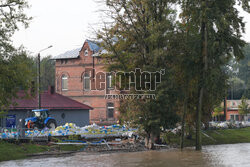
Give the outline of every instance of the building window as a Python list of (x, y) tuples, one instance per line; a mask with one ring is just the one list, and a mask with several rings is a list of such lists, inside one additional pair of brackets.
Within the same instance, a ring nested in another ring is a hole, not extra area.
[(236, 117), (236, 119), (234, 120), (239, 121), (239, 115), (235, 115)]
[(107, 88), (109, 89), (113, 88), (112, 81), (112, 75), (110, 73), (107, 77)]
[(65, 59), (61, 59), (61, 64), (64, 64), (62, 63), (67, 64), (68, 60), (67, 59), (63, 60)]
[(233, 115), (235, 114), (231, 115), (230, 116), (230, 120), (237, 121), (239, 121), (239, 115), (237, 114)]
[(90, 90), (90, 75), (87, 73), (85, 73), (84, 76), (84, 90)]
[(63, 91), (68, 90), (68, 77), (65, 75), (63, 75), (62, 78), (62, 89)]
[(88, 56), (88, 49), (85, 49), (84, 54), (86, 56)]
[(114, 116), (114, 103), (109, 103), (111, 102), (107, 103), (107, 114), (108, 118), (113, 118)]

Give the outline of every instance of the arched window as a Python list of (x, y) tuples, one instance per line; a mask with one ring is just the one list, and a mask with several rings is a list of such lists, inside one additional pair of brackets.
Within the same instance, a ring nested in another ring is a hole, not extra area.
[(68, 90), (68, 77), (66, 75), (62, 75), (62, 83), (61, 81), (62, 85), (62, 91)]
[(112, 74), (108, 74), (107, 77), (107, 81), (106, 85), (107, 83), (107, 88), (110, 89), (114, 88), (113, 87), (113, 85), (112, 80), (113, 78)]
[(84, 76), (84, 83), (83, 81), (84, 85), (84, 90), (90, 90), (90, 77), (89, 73), (85, 73)]
[(88, 49), (85, 49), (84, 54), (86, 56), (88, 56)]

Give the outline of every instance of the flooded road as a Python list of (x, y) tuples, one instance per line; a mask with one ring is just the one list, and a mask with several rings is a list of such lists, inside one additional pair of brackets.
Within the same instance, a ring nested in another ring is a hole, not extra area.
[(24, 167), (29, 166), (50, 166), (57, 167), (55, 166), (65, 167), (69, 166), (76, 167), (80, 166), (95, 167), (101, 166), (102, 167), (136, 167), (140, 166), (151, 167), (188, 167), (192, 166), (199, 167), (209, 167), (213, 166), (220, 167), (250, 167), (250, 144), (232, 144), (230, 145), (204, 146), (202, 152), (197, 152), (192, 149), (185, 149), (184, 151), (174, 150), (148, 151), (144, 152), (122, 153), (100, 154), (94, 154), (90, 155), (85, 153), (78, 153), (72, 156), (67, 157), (49, 158), (45, 158), (20, 160), (1, 162), (0, 166), (7, 166), (14, 167), (20, 166)]

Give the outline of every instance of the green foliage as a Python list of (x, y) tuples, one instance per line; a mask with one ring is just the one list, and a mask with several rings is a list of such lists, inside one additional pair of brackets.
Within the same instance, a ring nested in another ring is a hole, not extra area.
[(11, 56), (12, 56), (12, 52), (14, 49), (11, 42), (11, 38), (15, 31), (17, 31), (20, 23), (21, 23), (26, 27), (28, 26), (28, 22), (31, 18), (26, 16), (24, 12), (24, 9), (29, 7), (26, 1), (24, 0), (0, 0), (0, 21), (1, 19), (0, 26), (0, 55), (1, 57), (6, 59)]
[[(204, 133), (211, 137), (212, 137), (212, 139), (202, 134), (202, 144), (205, 145), (213, 145), (226, 144), (245, 143), (249, 143), (250, 141), (250, 129), (248, 126), (247, 128), (235, 129), (214, 130), (208, 130), (204, 131)], [(164, 136), (166, 143), (170, 145), (177, 145), (180, 143), (180, 139), (179, 135), (176, 135), (172, 133), (165, 133)], [(193, 138), (191, 139), (185, 139), (185, 147), (190, 147), (195, 146), (195, 139)], [(192, 133), (193, 137), (195, 133), (193, 131)], [(170, 143), (169, 141), (170, 139)]]
[(240, 61), (239, 62), (239, 70), (238, 77), (242, 80), (244, 81), (244, 90), (243, 95), (248, 98), (250, 98), (250, 76), (249, 78), (250, 74), (250, 44), (249, 45), (248, 43), (244, 49), (244, 54), (245, 58)]
[[(55, 61), (51, 59), (51, 56), (44, 56), (40, 61), (40, 70), (41, 86), (41, 90), (44, 91), (48, 90), (49, 85), (50, 86), (53, 86), (55, 83)], [(32, 70), (33, 77), (33, 81), (37, 82), (37, 67), (38, 69), (37, 61), (37, 57), (29, 57), (27, 61), (28, 63), (29, 61), (31, 72)]]
[[(129, 0), (131, 1), (108, 0), (106, 3), (113, 22), (109, 25), (105, 25), (104, 29), (98, 33), (98, 37), (103, 41), (102, 45), (109, 53), (102, 56), (107, 60), (107, 69), (110, 71), (134, 71), (135, 68), (141, 68), (142, 71), (158, 71), (165, 68), (166, 72), (162, 79), (162, 83), (158, 85), (157, 90), (153, 92), (140, 92), (143, 93), (151, 93), (156, 94), (157, 100), (140, 100), (122, 101), (121, 108), (122, 117), (138, 125), (148, 133), (154, 131), (158, 131), (159, 127), (169, 128), (179, 120), (177, 115), (183, 115), (184, 120), (187, 118), (189, 125), (196, 123), (197, 133), (197, 140), (201, 136), (200, 130), (201, 120), (207, 123), (211, 118), (214, 107), (219, 105), (226, 95), (226, 92), (229, 86), (228, 82), (230, 61), (234, 55), (237, 61), (243, 58), (243, 49), (245, 42), (241, 37), (245, 27), (242, 17), (239, 16), (239, 12), (235, 5), (238, 1), (244, 10), (249, 11), (249, 6), (248, 1), (242, 0), (211, 0), (213, 1), (203, 0), (159, 1), (147, 0)], [(176, 11), (171, 8), (177, 3), (181, 6), (180, 21), (175, 21)], [(183, 114), (186, 109), (187, 115)], [(136, 91), (132, 91), (129, 93), (136, 93)]]
[(8, 107), (12, 102), (12, 98), (17, 97), (17, 92), (21, 89), (27, 91), (30, 86), (32, 76), (31, 71), (29, 68), (29, 64), (26, 62), (27, 58), (27, 53), (21, 48), (15, 49), (12, 45), (11, 38), (15, 31), (18, 30), (18, 24), (23, 23), (27, 28), (28, 22), (31, 18), (27, 17), (24, 13), (24, 9), (28, 7), (27, 2), (23, 0), (10, 0), (6, 1), (4, 0), (0, 0), (0, 43), (0, 111), (8, 109)]
[(214, 108), (213, 117), (214, 117), (218, 116), (223, 115), (223, 108), (220, 106), (218, 106)]
[(124, 1), (114, 0), (107, 1), (107, 6), (112, 14), (114, 24), (105, 26), (103, 30), (99, 32), (98, 37), (103, 41), (102, 46), (110, 53), (102, 56), (107, 59), (107, 69), (110, 71), (122, 71), (129, 72), (139, 68), (143, 71), (155, 72), (165, 68), (165, 74), (162, 78), (162, 82), (157, 87), (156, 91), (136, 91), (132, 88), (129, 93), (142, 94), (156, 94), (156, 100), (152, 99), (124, 100), (122, 101), (120, 110), (122, 119), (141, 127), (148, 135), (152, 132), (157, 134), (160, 130), (160, 127), (167, 128), (174, 126), (178, 119), (176, 112), (176, 108), (175, 104), (176, 100), (174, 85), (174, 81), (172, 79), (174, 71), (172, 66), (173, 60), (173, 56), (168, 49), (170, 46), (170, 39), (173, 39), (175, 28), (174, 24), (176, 11), (172, 10), (171, 7), (174, 1), (163, 1), (141, 0)]
[(238, 61), (244, 57), (242, 48), (244, 47), (245, 41), (241, 39), (242, 33), (244, 31), (245, 25), (242, 17), (239, 16), (239, 11), (235, 6), (236, 2), (239, 2), (243, 9), (249, 12), (249, 1), (223, 0), (218, 1), (214, 0), (210, 1), (206, 0), (181, 0), (180, 2), (182, 10), (181, 15), (183, 26), (193, 37), (196, 37), (198, 44), (189, 40), (192, 45), (188, 45), (197, 52), (195, 61), (198, 64), (196, 69), (200, 74), (197, 75), (197, 86), (196, 84), (198, 98), (196, 118), (197, 140), (196, 150), (201, 150), (201, 128), (201, 119), (207, 123), (210, 117), (214, 106), (218, 105), (222, 100), (225, 95), (228, 86), (227, 83), (228, 75), (226, 70), (230, 60), (232, 57), (232, 53)]
[(12, 51), (12, 56), (7, 59), (1, 59), (2, 57), (0, 56), (0, 106), (0, 110), (4, 110), (8, 109), (8, 106), (12, 104), (12, 105), (16, 105), (12, 103), (12, 98), (16, 98), (18, 97), (17, 92), (21, 89), (25, 91), (27, 96), (28, 96), (28, 89), (30, 88), (32, 79), (33, 78), (31, 69), (29, 68), (30, 66), (29, 62), (26, 60), (28, 59), (25, 52), (23, 51), (20, 52), (16, 51)]
[(247, 102), (247, 98), (243, 96), (241, 100), (241, 104), (237, 107), (239, 107), (239, 114), (242, 115), (248, 115), (246, 114), (250, 113), (250, 107), (248, 103)]

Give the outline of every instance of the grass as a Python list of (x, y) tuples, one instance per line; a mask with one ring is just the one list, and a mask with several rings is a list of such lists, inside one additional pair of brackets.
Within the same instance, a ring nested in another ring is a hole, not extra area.
[[(16, 144), (3, 141), (0, 140), (0, 161), (13, 160), (26, 158), (30, 154), (39, 153), (54, 150), (52, 149), (63, 151), (78, 151), (84, 147), (85, 146), (71, 145), (56, 145), (48, 146), (33, 144)], [(202, 131), (206, 134), (211, 137), (207, 137), (206, 135), (202, 134), (202, 144), (205, 145), (231, 144), (238, 143), (250, 143), (250, 127), (246, 128), (236, 129), (214, 130), (210, 130)], [(172, 133), (167, 133), (169, 134), (163, 134), (163, 136), (168, 145), (179, 145), (180, 143), (180, 136)], [(185, 147), (194, 146), (195, 144), (195, 135), (193, 132), (192, 137), (193, 135), (192, 139), (185, 139), (184, 144)]]
[(50, 151), (78, 151), (83, 148), (83, 146), (69, 145), (50, 145), (52, 146), (33, 144), (29, 143), (16, 144), (3, 141), (0, 140), (0, 162), (3, 161), (12, 160), (23, 159), (28, 157), (28, 155), (32, 154), (45, 152)]
[(28, 154), (38, 153), (40, 152), (44, 152), (48, 150), (48, 146), (44, 146), (33, 144), (17, 144), (9, 143), (4, 141), (0, 141), (0, 161), (13, 160), (17, 159), (21, 159), (26, 158)]
[[(207, 137), (206, 135), (202, 134), (202, 145), (212, 145), (225, 144), (244, 143), (250, 143), (250, 127), (246, 127), (248, 128), (234, 129), (214, 130), (210, 130), (202, 131), (206, 134), (211, 137)], [(171, 134), (167, 133), (169, 134), (164, 134), (164, 138), (167, 143), (171, 145), (179, 145), (180, 143), (180, 137), (179, 135)], [(192, 137), (192, 139), (187, 139), (185, 138), (184, 142), (184, 146), (187, 147), (191, 146), (195, 146), (195, 135), (193, 132)]]

